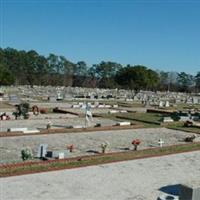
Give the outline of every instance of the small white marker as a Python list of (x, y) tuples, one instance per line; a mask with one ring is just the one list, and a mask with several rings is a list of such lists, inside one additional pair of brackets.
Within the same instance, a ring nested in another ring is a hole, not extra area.
[(160, 146), (161, 148), (163, 146), (164, 142), (162, 139), (159, 139), (158, 143)]

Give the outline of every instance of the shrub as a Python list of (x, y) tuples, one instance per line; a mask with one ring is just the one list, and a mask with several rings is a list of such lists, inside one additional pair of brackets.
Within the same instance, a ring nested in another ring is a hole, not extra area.
[(21, 157), (23, 161), (30, 159), (32, 159), (33, 155), (32, 156), (32, 152), (30, 148), (25, 148), (27, 149), (22, 149), (21, 152)]

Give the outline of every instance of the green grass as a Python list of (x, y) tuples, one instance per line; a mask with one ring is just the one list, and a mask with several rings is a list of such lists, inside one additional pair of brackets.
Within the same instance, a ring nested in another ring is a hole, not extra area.
[(161, 114), (153, 113), (119, 113), (117, 116), (117, 118), (124, 119), (128, 119), (139, 122), (145, 124), (152, 124), (159, 125), (161, 121), (162, 117), (162, 115)]
[(118, 113), (114, 114), (100, 114), (101, 117), (110, 119), (116, 121), (129, 121), (133, 123), (134, 124), (140, 125), (144, 127), (145, 128), (150, 128), (159, 127), (160, 122), (161, 118), (162, 118), (160, 114), (148, 113)]
[(42, 171), (46, 171), (58, 169), (71, 168), (87, 166), (91, 165), (95, 165), (120, 161), (130, 160), (147, 157), (158, 156), (177, 153), (186, 152), (197, 150), (200, 150), (200, 143), (190, 143), (190, 144), (171, 146), (160, 148), (155, 148), (137, 151), (132, 151), (124, 152), (109, 154), (102, 154), (99, 156), (92, 156), (86, 157), (81, 160), (65, 160), (61, 162), (45, 162), (45, 160), (42, 164), (38, 164), (19, 166), (8, 168), (0, 168), (0, 177), (3, 177), (12, 175), (41, 172)]
[(189, 132), (200, 134), (200, 128), (196, 127), (185, 127), (183, 122), (176, 122), (178, 123), (173, 123), (166, 126), (168, 128), (178, 130)]
[(133, 102), (117, 101), (119, 102), (117, 102), (120, 107), (144, 107), (144, 105), (140, 102), (133, 101)]
[(196, 105), (192, 104), (193, 105), (181, 103), (176, 105), (178, 106), (176, 107), (175, 108), (179, 110), (193, 109), (200, 109), (200, 104), (194, 104)]

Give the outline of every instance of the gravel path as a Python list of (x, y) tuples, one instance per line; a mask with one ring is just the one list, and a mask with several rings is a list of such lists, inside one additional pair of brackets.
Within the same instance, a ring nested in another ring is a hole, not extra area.
[[(138, 129), (124, 130), (104, 131), (73, 133), (50, 135), (43, 135), (27, 136), (0, 138), (0, 162), (3, 163), (4, 162), (21, 161), (21, 157), (20, 153), (23, 148), (28, 146), (32, 149), (35, 155), (37, 155), (38, 148), (40, 144), (48, 144), (48, 150), (64, 151), (67, 157), (70, 157), (82, 155), (89, 155), (94, 154), (94, 151), (101, 151), (100, 146), (102, 142), (107, 141), (110, 143), (108, 151), (114, 152), (115, 151), (123, 151), (127, 148), (133, 149), (131, 144), (132, 140), (137, 138), (141, 140), (142, 142), (138, 149), (150, 148), (152, 146), (158, 146), (158, 141), (161, 137), (164, 141), (164, 145), (170, 145), (183, 143), (183, 138), (192, 134), (181, 131), (177, 131), (164, 128), (152, 128), (148, 129)], [(72, 154), (67, 151), (67, 145), (74, 144), (76, 149)]]
[(161, 188), (183, 183), (194, 183), (200, 186), (200, 151), (194, 152), (160, 157), (123, 162), (89, 167), (43, 173), (28, 175), (14, 177), (2, 178), (0, 180), (1, 191), (0, 192), (0, 200), (65, 200), (69, 199), (72, 200), (157, 200), (157, 197), (163, 193)]

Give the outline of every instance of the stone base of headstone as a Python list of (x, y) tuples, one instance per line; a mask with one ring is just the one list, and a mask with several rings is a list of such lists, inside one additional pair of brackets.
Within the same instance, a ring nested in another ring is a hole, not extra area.
[(117, 122), (116, 125), (119, 126), (127, 126), (131, 125), (131, 122)]
[(200, 186), (198, 187), (186, 185), (181, 185), (180, 192), (180, 200), (200, 200)]
[(53, 152), (51, 151), (47, 151), (46, 156), (47, 157), (52, 158), (53, 156)]
[(21, 132), (28, 131), (28, 128), (10, 128), (6, 130), (8, 131), (6, 132)]
[(94, 127), (101, 127), (101, 123), (96, 123)]
[(114, 114), (120, 112), (117, 110), (109, 110), (108, 113), (110, 114)]
[(80, 129), (85, 127), (81, 125), (80, 125), (73, 125), (74, 130), (75, 129)]
[(40, 131), (36, 129), (34, 130), (26, 130), (22, 132), (26, 134), (31, 133), (39, 133)]

